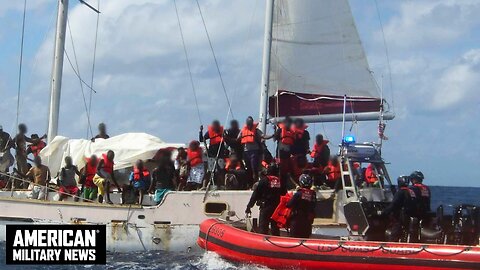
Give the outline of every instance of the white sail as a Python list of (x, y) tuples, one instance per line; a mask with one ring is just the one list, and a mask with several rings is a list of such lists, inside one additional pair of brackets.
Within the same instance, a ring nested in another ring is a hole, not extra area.
[(343, 110), (343, 96), (347, 96), (350, 106), (346, 106), (348, 113), (380, 112), (380, 94), (370, 70), (355, 24), (348, 1), (344, 0), (274, 0), (272, 38), (269, 83), (269, 95), (270, 115), (274, 117), (283, 116), (304, 116), (342, 114)]

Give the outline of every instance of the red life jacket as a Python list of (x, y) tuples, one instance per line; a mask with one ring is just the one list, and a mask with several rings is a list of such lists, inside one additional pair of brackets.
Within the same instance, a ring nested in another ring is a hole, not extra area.
[(281, 196), (279, 205), (277, 207), (271, 217), (272, 220), (276, 222), (278, 227), (281, 228), (288, 228), (289, 226), (289, 221), (291, 214), (291, 209), (287, 207), (287, 203), (289, 202), (293, 195), (293, 193), (292, 192), (288, 192), (283, 196)]
[(365, 179), (367, 183), (373, 184), (378, 181), (377, 175), (376, 175), (372, 165), (370, 164), (367, 168), (365, 172)]
[(106, 154), (102, 154), (103, 160), (103, 169), (106, 173), (113, 174), (113, 170), (114, 162), (113, 162), (108, 159)]
[(430, 194), (428, 188), (424, 185), (420, 183), (419, 183), (412, 185), (419, 188), (421, 192), (421, 196), (424, 197), (430, 197)]
[(411, 189), (408, 187), (402, 187), (399, 189), (403, 190), (407, 190), (408, 191), (411, 198), (416, 198), (415, 192)]
[(313, 151), (311, 151), (310, 155), (312, 158), (316, 158), (322, 152), (324, 148), (329, 142), (328, 140), (323, 140), (321, 144), (319, 146), (316, 142), (313, 148)]
[(279, 178), (275, 176), (268, 175), (267, 178), (269, 180), (270, 188), (276, 188), (280, 189), (281, 187), (281, 182)]
[(213, 127), (212, 126), (208, 126), (208, 132), (210, 143), (210, 145), (216, 145), (221, 143), (222, 142), (223, 134), (224, 129), (223, 126), (220, 126), (220, 130), (218, 133), (214, 131)]
[(94, 177), (97, 171), (97, 163), (93, 165), (92, 166), (90, 158), (87, 158), (86, 161), (87, 162), (85, 168), (86, 181), (88, 182), (93, 181), (93, 177)]
[(284, 124), (282, 123), (277, 126), (281, 129), (281, 135), (280, 142), (286, 145), (292, 145), (294, 144), (295, 134), (291, 129), (287, 130)]
[(45, 149), (46, 143), (41, 140), (36, 144), (32, 144), (31, 143), (30, 148), (34, 157), (37, 157), (40, 152), (44, 147)]
[(226, 158), (225, 169), (228, 170), (240, 170), (241, 168), (241, 163), (238, 161), (236, 166), (234, 168), (232, 165), (230, 158)]
[[(141, 173), (139, 169), (135, 167), (133, 173), (134, 171), (134, 181), (138, 181), (142, 179), (143, 178), (150, 177), (149, 176), (150, 174), (148, 170), (144, 168)], [(143, 177), (142, 176), (143, 174)]]
[(196, 150), (187, 149), (187, 156), (191, 167), (194, 167), (202, 163), (203, 163), (202, 153), (202, 149), (200, 148), (199, 148)]
[(308, 127), (308, 125), (303, 125), (303, 127), (298, 128), (294, 125), (293, 124), (292, 128), (291, 128), (294, 133), (296, 139), (300, 139), (302, 138), (304, 133), (305, 133), (305, 131)]
[(254, 123), (251, 129), (249, 129), (246, 125), (242, 128), (241, 133), (241, 143), (243, 144), (250, 143), (254, 143), (255, 141), (256, 130), (258, 125), (258, 123)]
[(328, 169), (329, 167), (329, 171), (327, 175), (328, 179), (328, 181), (335, 181), (342, 177), (341, 176), (340, 165), (334, 166), (330, 161), (327, 166)]

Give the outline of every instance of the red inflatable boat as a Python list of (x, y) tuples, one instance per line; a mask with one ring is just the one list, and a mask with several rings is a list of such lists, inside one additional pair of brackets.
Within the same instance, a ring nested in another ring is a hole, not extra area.
[(349, 269), (390, 270), (405, 269), (480, 269), (480, 247), (445, 245), (434, 245), (403, 243), (392, 243), (357, 241), (347, 241), (316, 239), (303, 239), (262, 235), (248, 232), (216, 219), (210, 219), (203, 222), (200, 226), (200, 231), (197, 243), (203, 249), (214, 252), (228, 260), (244, 263), (251, 263), (277, 269)]

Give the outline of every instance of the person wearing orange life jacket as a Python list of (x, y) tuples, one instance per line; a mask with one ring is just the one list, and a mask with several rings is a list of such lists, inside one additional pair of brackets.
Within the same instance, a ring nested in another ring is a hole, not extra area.
[(330, 150), (328, 146), (329, 141), (324, 139), (322, 134), (318, 134), (316, 137), (315, 143), (313, 149), (310, 153), (310, 155), (313, 159), (313, 165), (318, 168), (322, 168), (327, 167), (330, 156)]
[(43, 148), (45, 148), (46, 144), (38, 135), (39, 134), (31, 134), (31, 139), (34, 140), (28, 147), (27, 150), (27, 154), (32, 153), (34, 157), (38, 156), (38, 155)]
[(102, 157), (98, 163), (97, 168), (97, 172), (93, 179), (94, 184), (98, 187), (98, 202), (103, 203), (104, 196), (106, 196), (106, 201), (109, 205), (114, 203), (110, 200), (110, 187), (112, 182), (117, 188), (119, 192), (123, 192), (122, 191), (115, 178), (114, 173), (114, 160), (115, 154), (112, 150), (108, 150), (106, 154), (102, 154)]
[(340, 188), (341, 176), (340, 164), (339, 164), (337, 156), (333, 156), (329, 161), (327, 165), (324, 170), (324, 174), (326, 175), (327, 180), (325, 184), (336, 191)]
[(262, 175), (251, 196), (245, 212), (247, 214), (251, 214), (251, 209), (255, 204), (259, 205), (260, 210), (259, 221), (259, 233), (264, 234), (269, 234), (269, 226), (270, 228), (270, 234), (273, 235), (279, 236), (280, 232), (276, 222), (271, 219), (271, 217), (279, 203), (281, 195), (283, 194), (283, 190), (280, 179), (278, 177), (278, 166), (274, 163), (272, 163), (264, 176)]
[(129, 177), (129, 181), (132, 186), (133, 186), (135, 193), (136, 196), (138, 196), (138, 204), (141, 205), (143, 204), (143, 198), (149, 186), (151, 181), (151, 177), (150, 173), (146, 167), (145, 169), (144, 162), (141, 160), (137, 160), (133, 169)]
[(190, 171), (185, 188), (186, 191), (195, 190), (201, 188), (205, 175), (205, 171), (203, 157), (203, 152), (199, 141), (191, 141), (187, 150), (187, 161), (190, 167)]
[(225, 184), (224, 184), (227, 189), (236, 189), (240, 188), (245, 189), (246, 187), (246, 172), (244, 168), (243, 169), (243, 164), (236, 154), (232, 154), (226, 161), (226, 165), (225, 168), (226, 172), (225, 177)]
[(367, 186), (374, 186), (378, 184), (378, 180), (379, 180), (376, 172), (375, 165), (372, 163), (370, 163), (367, 167), (365, 171), (365, 179)]
[(292, 155), (306, 155), (309, 151), (310, 145), (309, 147), (310, 141), (310, 135), (307, 129), (308, 125), (305, 124), (303, 119), (301, 118), (296, 118), (292, 126), (292, 130), (294, 133), (294, 142), (292, 146)]
[(84, 168), (82, 169), (81, 184), (82, 182), (83, 197), (84, 201), (92, 201), (96, 199), (97, 195), (97, 190), (98, 190), (96, 186), (93, 182), (93, 179), (97, 171), (98, 160), (96, 155), (92, 155), (90, 158), (86, 159), (86, 164)]
[(207, 154), (209, 158), (216, 158), (218, 153), (218, 158), (225, 158), (225, 151), (224, 132), (224, 128), (218, 120), (214, 120), (211, 125), (208, 126), (208, 130), (203, 135), (203, 126), (204, 125), (200, 126), (199, 139), (200, 142), (204, 142), (209, 141), (209, 144)]
[(420, 171), (415, 171), (411, 173), (410, 178), (412, 185), (411, 187), (417, 196), (418, 200), (418, 210), (419, 214), (418, 215), (420, 219), (425, 219), (428, 215), (431, 210), (431, 191), (427, 185), (423, 184), (424, 178), (424, 174)]
[(302, 174), (299, 178), (300, 188), (293, 196), (287, 204), (287, 207), (292, 209), (290, 220), (290, 236), (297, 238), (309, 238), (312, 232), (312, 225), (314, 220), (315, 214), (316, 196), (316, 192), (311, 189), (313, 183), (313, 179), (308, 174)]
[(260, 160), (261, 144), (263, 133), (257, 128), (258, 124), (254, 122), (253, 117), (249, 116), (246, 120), (245, 124), (238, 136), (238, 140), (239, 140), (243, 147), (243, 158), (249, 178), (247, 184), (247, 188), (251, 188), (256, 181), (258, 181), (259, 173)]

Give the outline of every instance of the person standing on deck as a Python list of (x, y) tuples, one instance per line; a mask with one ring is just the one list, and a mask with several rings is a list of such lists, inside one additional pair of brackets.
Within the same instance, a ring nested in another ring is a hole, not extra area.
[(272, 215), (280, 202), (280, 198), (283, 193), (283, 189), (281, 185), (281, 181), (278, 177), (279, 170), (276, 164), (272, 163), (269, 167), (266, 174), (261, 177), (252, 194), (245, 212), (247, 214), (251, 214), (251, 208), (256, 204), (260, 206), (259, 223), (259, 233), (264, 234), (269, 234), (269, 226), (271, 235), (279, 236), (280, 232), (276, 222), (271, 219)]
[(305, 124), (303, 119), (301, 118), (296, 118), (292, 126), (292, 130), (294, 133), (295, 139), (294, 137), (294, 142), (292, 146), (292, 155), (296, 156), (299, 155), (306, 156), (309, 151), (310, 145), (310, 135), (307, 129), (308, 125)]
[(58, 191), (59, 197), (59, 201), (61, 201), (69, 196), (75, 196), (74, 199), (76, 202), (79, 199), (80, 191), (77, 185), (77, 181), (75, 179), (75, 175), (81, 176), (77, 166), (73, 165), (72, 157), (68, 156), (65, 159), (65, 167), (62, 168), (59, 175), (59, 185), (60, 187)]
[(94, 184), (98, 187), (98, 200), (101, 204), (105, 195), (106, 195), (106, 201), (109, 205), (114, 203), (110, 200), (110, 190), (111, 182), (113, 182), (117, 188), (120, 193), (121, 189), (116, 180), (114, 176), (114, 172), (113, 168), (114, 164), (114, 159), (115, 155), (113, 151), (109, 150), (106, 154), (102, 154), (102, 158), (98, 163), (97, 172), (93, 179)]
[(253, 184), (259, 180), (259, 170), (261, 159), (261, 142), (263, 137), (263, 133), (257, 128), (258, 123), (254, 123), (253, 117), (249, 116), (246, 120), (246, 122), (240, 133), (238, 135), (238, 139), (243, 147), (243, 155), (246, 168), (248, 174), (248, 178), (247, 189), (250, 189), (253, 185)]
[(189, 145), (187, 152), (187, 158), (190, 170), (185, 189), (187, 191), (196, 190), (202, 187), (202, 185), (205, 175), (205, 166), (203, 160), (203, 152), (199, 141), (192, 141)]
[(152, 174), (153, 175), (153, 179), (150, 186), (150, 193), (154, 193), (154, 200), (156, 204), (160, 204), (164, 197), (167, 192), (175, 190), (177, 185), (175, 175), (175, 168), (173, 163), (170, 158), (170, 155), (166, 155), (160, 159), (157, 168), (155, 168)]
[(327, 166), (325, 167), (324, 172), (326, 176), (327, 179), (325, 184), (332, 189), (335, 189), (335, 191), (339, 191), (341, 184), (341, 171), (340, 164), (338, 161), (338, 157), (336, 156), (332, 156), (329, 161)]
[(110, 137), (107, 133), (107, 131), (106, 124), (102, 123), (101, 122), (98, 126), (98, 131), (99, 133), (93, 138), (91, 140), (93, 143), (95, 140), (96, 139), (109, 139)]
[(229, 146), (230, 150), (230, 154), (234, 154), (238, 157), (242, 157), (243, 155), (243, 148), (241, 144), (238, 139), (238, 137), (241, 131), (239, 127), (239, 124), (237, 120), (234, 120), (230, 121), (230, 128), (226, 130), (225, 134), (224, 139), (227, 145)]
[(328, 140), (324, 140), (324, 138), (322, 134), (318, 134), (315, 139), (315, 143), (313, 149), (310, 153), (311, 158), (313, 158), (313, 166), (319, 168), (323, 170), (328, 164), (328, 163), (330, 156), (330, 150), (328, 146), (329, 141)]
[[(2, 126), (0, 124), (0, 172), (4, 173), (9, 171), (9, 167), (13, 165), (14, 160), (9, 151), (10, 151), (11, 145), (12, 140), (11, 139), (10, 134), (4, 131)], [(0, 180), (4, 177), (0, 175)]]
[(151, 178), (150, 173), (146, 167), (145, 169), (144, 162), (141, 160), (137, 160), (134, 167), (133, 171), (130, 175), (129, 180), (134, 189), (135, 193), (135, 194), (138, 198), (138, 204), (141, 205), (143, 204), (143, 198), (145, 194), (146, 194), (151, 182)]
[(309, 238), (312, 232), (312, 226), (315, 216), (316, 194), (311, 188), (313, 183), (313, 179), (308, 175), (302, 174), (299, 179), (299, 181), (301, 188), (295, 193), (287, 204), (287, 207), (292, 209), (290, 221), (290, 236), (297, 238)]
[[(216, 172), (215, 179), (215, 183), (221, 182), (219, 181), (224, 178), (224, 170), (226, 153), (226, 149), (224, 139), (224, 128), (218, 120), (214, 120), (208, 127), (207, 133), (203, 134), (203, 126), (200, 126), (199, 139), (200, 142), (204, 142), (209, 141), (209, 145), (207, 150), (208, 162), (208, 173)], [(216, 162), (216, 169), (214, 167)]]
[(178, 180), (177, 186), (177, 190), (180, 191), (184, 190), (188, 176), (188, 161), (187, 152), (184, 147), (180, 147), (177, 151), (177, 156), (174, 163), (175, 168), (176, 172), (176, 177)]
[(15, 169), (14, 170), (18, 175), (24, 178), (33, 179), (33, 185), (32, 190), (28, 197), (33, 199), (44, 200), (47, 198), (48, 190), (47, 186), (50, 181), (51, 177), (50, 171), (48, 167), (42, 164), (41, 156), (34, 157), (34, 166), (30, 168), (26, 174), (21, 173)]
[(422, 172), (418, 171), (411, 172), (410, 178), (412, 182), (412, 189), (415, 193), (418, 199), (418, 203), (419, 219), (425, 219), (431, 211), (431, 192), (428, 186), (423, 184), (424, 176)]
[(89, 159), (85, 160), (87, 161), (85, 167), (83, 168), (82, 173), (81, 179), (82, 183), (83, 197), (84, 201), (92, 201), (96, 199), (98, 190), (97, 186), (93, 183), (93, 179), (97, 172), (98, 160), (97, 156), (96, 155), (92, 155)]
[(36, 143), (40, 140), (46, 138), (46, 135), (45, 135), (38, 139), (33, 139), (26, 136), (26, 134), (28, 130), (26, 125), (24, 124), (19, 124), (18, 129), (18, 134), (15, 136), (14, 141), (16, 151), (16, 155), (15, 157), (17, 164), (17, 169), (20, 173), (24, 174), (26, 173), (28, 169), (27, 164), (27, 143)]

